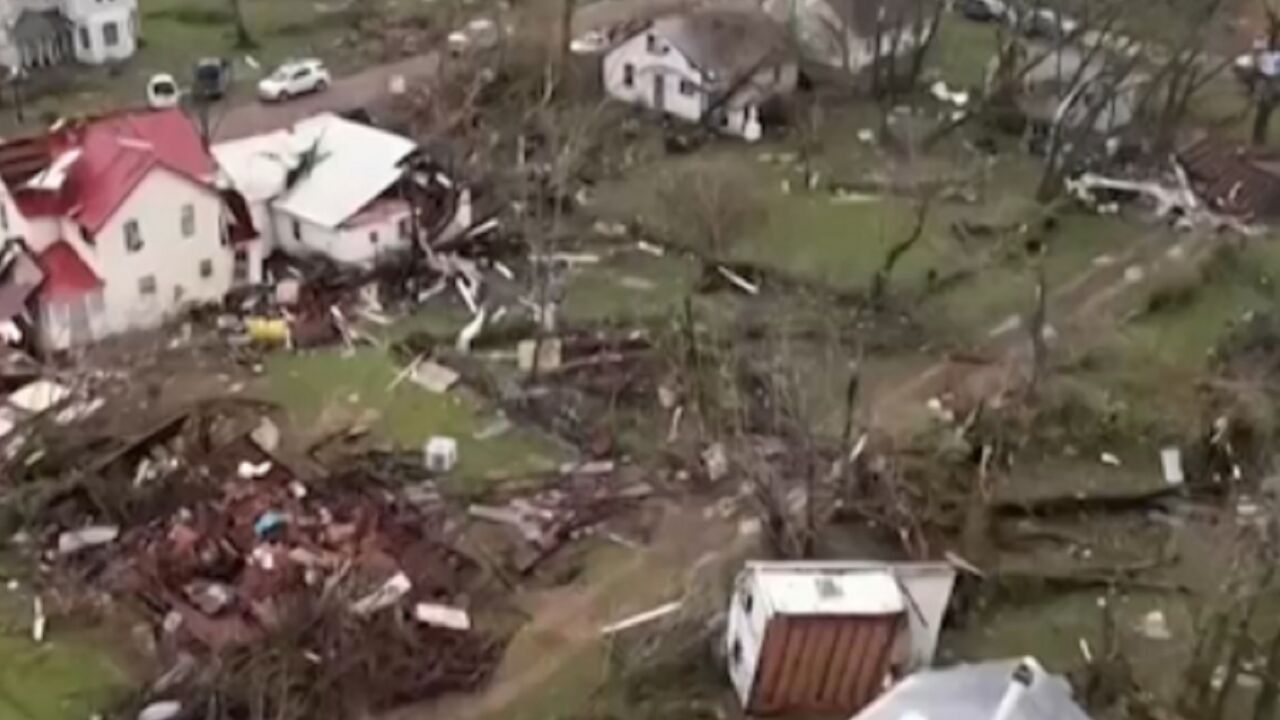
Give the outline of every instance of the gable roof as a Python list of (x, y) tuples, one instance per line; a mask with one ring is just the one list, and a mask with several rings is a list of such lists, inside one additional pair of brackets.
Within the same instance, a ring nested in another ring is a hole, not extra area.
[(294, 143), (314, 153), (315, 165), (276, 201), (276, 208), (325, 227), (336, 228), (394, 185), (402, 176), (401, 161), (416, 150), (417, 145), (411, 140), (371, 126), (345, 119), (333, 114), (325, 114), (298, 123), (293, 130)]
[(37, 262), (44, 275), (44, 280), (39, 291), (41, 299), (50, 300), (64, 299), (78, 296), (101, 287), (105, 284), (84, 261), (72, 246), (66, 240), (59, 240), (51, 245), (37, 256)]
[(927, 671), (908, 676), (858, 714), (854, 720), (995, 720), (997, 712), (1015, 680), (1014, 673), (1018, 668), (1029, 679), (1024, 690), (1012, 702), (1005, 720), (1089, 720), (1089, 716), (1074, 701), (1070, 686), (1063, 678), (1048, 674), (1032, 657), (958, 666), (942, 670)]
[(724, 9), (710, 9), (665, 16), (653, 21), (651, 31), (667, 40), (697, 68), (713, 76), (713, 81), (731, 81), (754, 71), (767, 63), (774, 64), (790, 56), (789, 41), (784, 27), (762, 12)]
[(124, 112), (61, 128), (46, 135), (43, 140), (21, 139), (0, 145), (0, 176), (15, 181), (10, 188), (23, 211), (35, 215), (66, 214), (91, 232), (99, 231), (152, 169), (163, 168), (203, 186), (211, 183), (215, 168), (192, 122), (177, 108), (164, 110)]
[(1178, 153), (1178, 159), (1185, 168), (1196, 191), (1211, 207), (1220, 212), (1245, 218), (1272, 219), (1280, 217), (1280, 154), (1273, 150), (1254, 148), (1206, 136), (1182, 148)]

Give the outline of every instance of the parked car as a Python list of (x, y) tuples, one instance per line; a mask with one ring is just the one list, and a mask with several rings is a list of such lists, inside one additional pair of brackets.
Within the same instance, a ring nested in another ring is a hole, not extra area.
[(226, 94), (230, 86), (232, 73), (231, 64), (226, 58), (208, 57), (197, 61), (193, 70), (193, 77), (192, 94), (197, 101), (211, 102), (222, 99)]
[(1040, 8), (1017, 15), (1013, 22), (1020, 32), (1029, 37), (1053, 40), (1062, 40), (1073, 36), (1080, 28), (1079, 22), (1067, 15), (1048, 8)]
[(1003, 0), (955, 0), (954, 10), (966, 18), (976, 21), (982, 22), (1005, 21), (1009, 16), (1009, 8)]
[(284, 63), (271, 74), (259, 82), (258, 89), (259, 97), (265, 101), (278, 101), (305, 94), (324, 90), (331, 84), (331, 75), (322, 62), (318, 58)]
[(147, 102), (148, 106), (154, 109), (162, 109), (175, 107), (180, 103), (181, 91), (175, 79), (171, 74), (155, 74), (149, 79), (146, 90)]

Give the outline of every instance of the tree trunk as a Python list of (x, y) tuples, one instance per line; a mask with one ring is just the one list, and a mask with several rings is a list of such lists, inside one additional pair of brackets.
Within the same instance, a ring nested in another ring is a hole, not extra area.
[(1264, 79), (1260, 81), (1264, 86), (1260, 91), (1260, 95), (1257, 103), (1252, 130), (1252, 141), (1254, 145), (1265, 145), (1268, 139), (1270, 119), (1275, 107), (1275, 99), (1270, 88), (1264, 87), (1269, 81)]
[(1045, 273), (1043, 260), (1037, 262), (1035, 296), (1034, 305), (1028, 321), (1032, 350), (1032, 364), (1030, 380), (1028, 387), (1028, 395), (1032, 398), (1036, 397), (1041, 382), (1045, 373), (1048, 351), (1044, 337), (1046, 322), (1046, 306), (1047, 298)]
[(917, 212), (915, 225), (910, 235), (890, 249), (883, 264), (873, 276), (870, 294), (871, 305), (877, 308), (881, 306), (888, 287), (889, 280), (894, 269), (902, 257), (920, 240), (923, 235), (931, 204), (931, 198), (926, 198), (920, 203)]
[(243, 49), (255, 48), (257, 44), (249, 32), (243, 11), (242, 4), (243, 0), (228, 0), (236, 35), (236, 47)]

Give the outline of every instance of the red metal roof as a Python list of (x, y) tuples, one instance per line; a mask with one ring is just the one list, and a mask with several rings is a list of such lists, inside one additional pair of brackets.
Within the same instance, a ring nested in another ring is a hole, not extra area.
[[(11, 188), (21, 208), (29, 215), (67, 214), (92, 233), (101, 229), (142, 180), (155, 168), (162, 167), (200, 184), (210, 183), (216, 168), (194, 126), (180, 109), (153, 111), (128, 111), (98, 118), (57, 130), (47, 136), (49, 149), (42, 171), (70, 152), (79, 150), (79, 157), (69, 164), (65, 180), (59, 189), (38, 190), (17, 186)], [(29, 139), (0, 145), (0, 176), (30, 179), (37, 174), (30, 165), (38, 153)]]
[(85, 262), (71, 245), (64, 240), (59, 240), (38, 255), (37, 262), (45, 277), (44, 281), (40, 288), (41, 299), (63, 299), (77, 296), (102, 287), (103, 282)]

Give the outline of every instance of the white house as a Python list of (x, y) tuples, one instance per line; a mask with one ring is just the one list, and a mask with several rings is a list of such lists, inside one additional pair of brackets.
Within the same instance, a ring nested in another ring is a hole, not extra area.
[(801, 48), (805, 59), (836, 70), (858, 73), (870, 67), (878, 55), (883, 58), (895, 52), (904, 54), (915, 48), (930, 31), (942, 0), (763, 0), (762, 7), (767, 14), (788, 27)]
[(750, 714), (852, 715), (878, 695), (887, 680), (931, 663), (955, 578), (955, 569), (944, 563), (891, 564), (860, 562), (750, 562), (737, 578), (729, 609), (726, 642), (730, 678), (744, 709)]
[(0, 4), (0, 65), (31, 70), (57, 65), (74, 60), (83, 63), (96, 65), (125, 60), (136, 52), (141, 32), (137, 0), (3, 0)]
[[(341, 264), (368, 265), (398, 257), (411, 247), (413, 235), (412, 205), (402, 194), (403, 162), (418, 150), (415, 142), (395, 134), (329, 113), (305, 119), (289, 129), (215, 145), (212, 151), (221, 170), (223, 183), (243, 197), (263, 242), (262, 252), (278, 249), (294, 255), (323, 255)], [(469, 197), (464, 191), (450, 223), (456, 227), (471, 224)]]
[(855, 716), (853, 720), (1089, 720), (1089, 716), (1073, 699), (1071, 687), (1062, 677), (1049, 674), (1034, 658), (1026, 658), (994, 661), (923, 672), (907, 677)]
[(216, 169), (192, 123), (178, 110), (122, 113), (67, 126), (47, 135), (0, 144), (0, 175), (8, 183), (19, 224), (15, 234), (35, 257), (44, 276), (35, 308), (42, 346), (47, 350), (64, 349), (130, 330), (152, 328), (190, 304), (219, 301), (236, 280), (238, 249), (230, 243), (229, 221), (222, 197), (213, 183)]
[(760, 12), (718, 9), (694, 11), (661, 17), (612, 48), (603, 58), (603, 82), (608, 95), (625, 102), (640, 105), (691, 122), (706, 122), (724, 131), (753, 141), (761, 136), (759, 109), (770, 99), (792, 92), (798, 81), (798, 68), (783, 27)]

